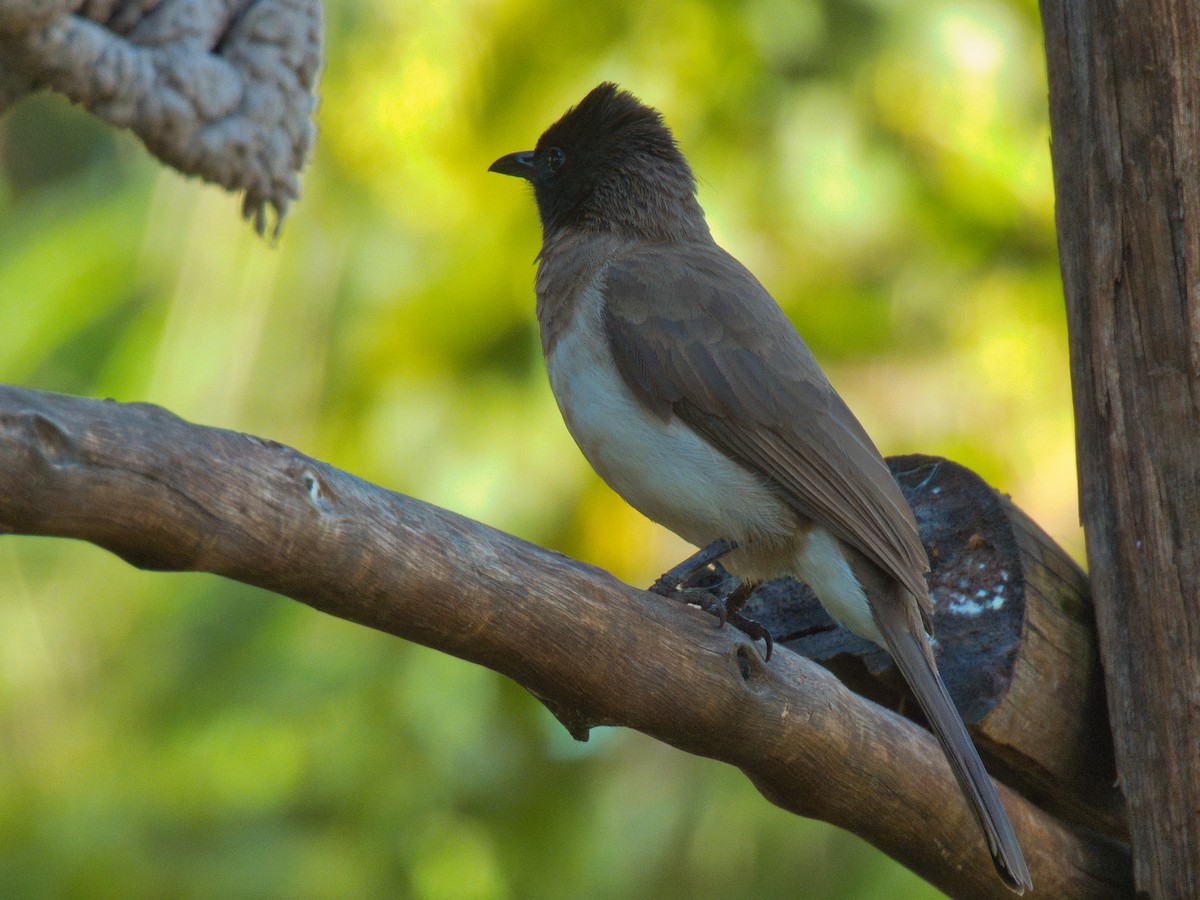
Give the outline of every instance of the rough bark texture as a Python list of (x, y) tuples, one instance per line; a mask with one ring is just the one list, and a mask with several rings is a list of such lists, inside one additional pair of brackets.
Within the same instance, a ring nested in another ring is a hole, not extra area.
[[(793, 812), (829, 821), (860, 835), (952, 895), (972, 898), (1007, 897), (934, 738), (911, 722), (849, 692), (827, 670), (783, 648), (765, 665), (758, 649), (732, 628), (717, 630), (707, 615), (622, 584), (605, 573), (450, 513), (371, 485), (273, 442), (227, 431), (193, 426), (154, 406), (85, 400), (0, 386), (0, 531), (73, 537), (92, 541), (142, 568), (206, 570), (273, 590), (337, 616), (428, 645), (505, 673), (543, 700), (579, 738), (594, 724), (625, 724), (687, 751), (734, 764), (773, 802)], [(1130, 896), (1129, 860), (1124, 847), (1063, 824), (1000, 784), (1001, 795), (1023, 846), (1040, 896), (1061, 898)]]
[[(1006, 782), (1053, 814), (1123, 841), (1129, 840), (1122, 795), (1114, 786), (1114, 763), (1087, 580), (1076, 564), (1027, 516), (970, 470), (938, 457), (906, 456), (887, 460), (915, 514), (930, 562), (936, 653), (942, 675), (985, 760)], [(887, 653), (841, 628), (825, 612), (810, 589), (789, 579), (764, 584), (752, 599), (747, 612), (769, 628), (782, 644), (827, 666), (856, 692), (923, 722), (920, 710)]]
[(157, 157), (179, 170), (244, 193), (243, 211), (263, 233), (268, 203), (275, 210), (278, 227), (290, 201), (298, 195), (298, 175), (313, 140), (314, 87), (321, 56), (321, 0), (16, 0), (0, 3), (0, 113), (29, 91), (44, 87), (61, 93), (111, 124), (131, 129)]
[(1137, 886), (1156, 898), (1200, 897), (1200, 628), (1196, 627), (1200, 586), (1200, 90), (1200, 4), (1193, 0), (1041, 0), (1048, 65), (1058, 236), (1069, 324), (1082, 514), (1119, 775), (1128, 803)]

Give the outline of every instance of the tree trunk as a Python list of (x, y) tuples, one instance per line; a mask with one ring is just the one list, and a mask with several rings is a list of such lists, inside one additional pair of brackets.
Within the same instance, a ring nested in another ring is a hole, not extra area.
[(1200, 4), (1193, 0), (1041, 0), (1048, 65), (1058, 237), (1069, 324), (1081, 505), (1119, 777), (1127, 799), (1137, 886), (1157, 898), (1200, 897), (1200, 627), (1195, 626), (1200, 584), (1200, 165)]

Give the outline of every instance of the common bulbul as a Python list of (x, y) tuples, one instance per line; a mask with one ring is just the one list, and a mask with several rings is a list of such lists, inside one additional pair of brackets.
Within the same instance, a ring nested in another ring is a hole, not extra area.
[(830, 384), (786, 315), (752, 274), (713, 240), (695, 195), (696, 179), (659, 113), (609, 82), (598, 86), (542, 134), (534, 150), (503, 155), (489, 169), (531, 182), (543, 233), (535, 285), (540, 336), (552, 388), (566, 425), (588, 461), (612, 488), (642, 513), (714, 556), (724, 552), (724, 566), (748, 582), (791, 574), (810, 585), (831, 615), (851, 631), (888, 650), (919, 701), (981, 828), (999, 874), (1018, 894), (1031, 887), (1030, 874), (1005, 810), (937, 671), (929, 639), (932, 605), (924, 575), (929, 566), (912, 513), (869, 436)]

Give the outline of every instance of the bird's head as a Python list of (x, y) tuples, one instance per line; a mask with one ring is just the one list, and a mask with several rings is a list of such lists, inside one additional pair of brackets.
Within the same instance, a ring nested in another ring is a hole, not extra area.
[(631, 236), (654, 239), (669, 239), (700, 227), (707, 236), (702, 213), (695, 199), (695, 178), (660, 113), (607, 81), (594, 89), (541, 135), (534, 150), (511, 153), (495, 161), (488, 170), (523, 178), (531, 182), (546, 238), (568, 228), (628, 232)]

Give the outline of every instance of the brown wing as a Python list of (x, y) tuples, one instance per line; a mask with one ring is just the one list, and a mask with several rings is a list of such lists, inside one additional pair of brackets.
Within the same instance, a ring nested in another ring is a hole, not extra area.
[(641, 401), (660, 414), (674, 413), (739, 463), (770, 478), (793, 509), (823, 526), (874, 561), (926, 605), (928, 596), (922, 575), (929, 567), (911, 512), (873, 442), (827, 380), (794, 327), (755, 277), (731, 256), (713, 245), (640, 248), (611, 262), (604, 283), (606, 331), (617, 367)]

